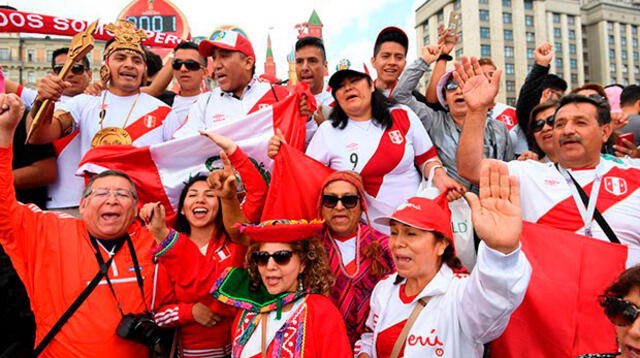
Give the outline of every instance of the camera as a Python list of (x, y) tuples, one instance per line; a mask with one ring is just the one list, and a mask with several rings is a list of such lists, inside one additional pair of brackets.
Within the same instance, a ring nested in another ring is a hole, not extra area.
[(150, 318), (150, 314), (130, 314), (124, 315), (118, 325), (116, 332), (117, 335), (125, 339), (130, 340), (152, 347), (160, 343), (161, 339), (161, 330), (152, 318)]

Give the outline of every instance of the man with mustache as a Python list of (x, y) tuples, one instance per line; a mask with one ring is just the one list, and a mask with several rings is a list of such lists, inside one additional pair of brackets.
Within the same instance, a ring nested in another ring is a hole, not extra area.
[[(606, 102), (579, 95), (569, 95), (562, 98), (556, 111), (553, 127), (553, 148), (558, 163), (543, 163), (532, 160), (503, 162), (499, 161), (502, 171), (516, 177), (520, 183), (523, 219), (529, 221), (548, 225), (605, 241), (618, 242), (629, 247), (627, 265), (631, 266), (640, 262), (640, 203), (640, 168), (631, 161), (623, 161), (618, 158), (600, 153), (612, 132), (610, 112)], [(481, 169), (493, 160), (482, 158), (482, 139), (487, 111), (499, 89), (491, 85), (483, 75), (477, 60), (463, 57), (462, 64), (456, 64), (456, 80), (462, 84), (463, 94), (469, 108), (459, 142), (457, 161), (459, 174), (477, 184)]]

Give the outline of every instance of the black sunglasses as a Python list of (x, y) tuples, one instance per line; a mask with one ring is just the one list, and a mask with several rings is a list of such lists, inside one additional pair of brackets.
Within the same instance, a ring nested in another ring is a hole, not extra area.
[(172, 68), (175, 70), (180, 70), (183, 64), (189, 71), (196, 71), (200, 69), (201, 69), (202, 65), (198, 62), (194, 60), (184, 60), (174, 59), (172, 63)]
[(291, 250), (280, 250), (271, 254), (265, 251), (257, 251), (252, 253), (252, 259), (260, 266), (266, 266), (270, 258), (272, 257), (276, 263), (276, 264), (281, 265), (285, 265), (289, 263), (292, 257), (293, 253)]
[(621, 298), (608, 296), (604, 296), (601, 300), (600, 304), (604, 309), (605, 314), (614, 325), (619, 326), (628, 326), (633, 324), (640, 315), (640, 310), (636, 305)]
[(551, 127), (553, 128), (555, 120), (555, 119), (554, 115), (551, 115), (544, 119), (539, 119), (534, 122), (533, 127), (533, 132), (535, 133), (541, 131), (546, 123)]
[(591, 94), (587, 96), (587, 97), (599, 103), (603, 102), (605, 101), (605, 97), (601, 95), (597, 94)]
[[(86, 69), (84, 65), (82, 64), (74, 64), (71, 68), (70, 70), (73, 74), (78, 75), (80, 75), (84, 73)], [(65, 65), (55, 65), (51, 68), (55, 74), (59, 74), (64, 66)]]
[(333, 195), (322, 195), (322, 205), (328, 208), (334, 208), (337, 206), (338, 202), (342, 202), (343, 206), (348, 209), (355, 208), (359, 201), (360, 196), (356, 195), (347, 195), (340, 197)]

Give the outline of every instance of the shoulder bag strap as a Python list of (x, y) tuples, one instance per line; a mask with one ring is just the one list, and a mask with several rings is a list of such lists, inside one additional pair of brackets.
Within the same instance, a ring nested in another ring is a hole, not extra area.
[(390, 358), (397, 358), (399, 355), (401, 350), (404, 345), (409, 332), (415, 321), (419, 315), (421, 311), (425, 308), (431, 297), (418, 299), (418, 302), (410, 314), (408, 319), (393, 347), (392, 354), (391, 352)]

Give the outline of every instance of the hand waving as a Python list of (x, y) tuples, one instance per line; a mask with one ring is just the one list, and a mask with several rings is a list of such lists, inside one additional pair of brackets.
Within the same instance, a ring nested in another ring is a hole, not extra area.
[(499, 90), (502, 70), (498, 68), (489, 79), (485, 76), (476, 58), (463, 56), (460, 63), (457, 62), (454, 64), (456, 69), (453, 73), (454, 79), (462, 89), (466, 103), (470, 111), (486, 110), (493, 105), (496, 96)]
[(490, 247), (503, 253), (507, 254), (517, 249), (522, 229), (522, 222), (520, 202), (520, 190), (518, 181), (513, 177), (509, 177), (506, 164), (491, 160), (490, 164), (482, 167), (480, 175), (480, 198), (471, 192), (467, 193), (466, 197), (472, 210), (472, 220), (475, 230), (481, 239)]
[(453, 29), (445, 29), (443, 24), (440, 24), (438, 28), (439, 37), (438, 38), (438, 45), (440, 45), (442, 50), (441, 51), (442, 54), (450, 54), (453, 49), (459, 40), (459, 35), (455, 33)]
[(237, 195), (237, 190), (236, 177), (228, 157), (224, 152), (220, 152), (220, 156), (223, 163), (223, 169), (214, 170), (208, 175), (207, 182), (212, 189), (215, 195), (222, 199), (234, 199)]
[(440, 45), (430, 45), (422, 47), (421, 56), (424, 61), (428, 64), (430, 64), (437, 60), (441, 53), (442, 46)]

